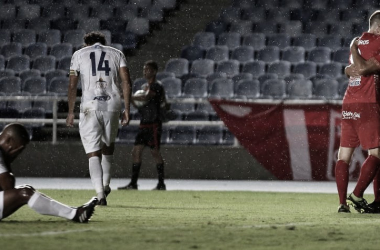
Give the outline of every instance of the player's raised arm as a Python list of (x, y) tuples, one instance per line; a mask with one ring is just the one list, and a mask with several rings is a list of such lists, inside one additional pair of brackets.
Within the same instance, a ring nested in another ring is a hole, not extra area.
[(122, 126), (128, 125), (129, 123), (130, 108), (131, 94), (131, 81), (129, 71), (130, 70), (126, 67), (121, 67), (119, 71), (120, 75), (122, 90), (123, 90), (123, 94), (125, 110), (124, 110), (121, 122)]
[(369, 58), (371, 59), (366, 60), (361, 56), (359, 51), (358, 46), (359, 39), (356, 39), (351, 45), (350, 50), (354, 64), (356, 68), (359, 75), (369, 75), (379, 73), (380, 69), (380, 64), (375, 57)]

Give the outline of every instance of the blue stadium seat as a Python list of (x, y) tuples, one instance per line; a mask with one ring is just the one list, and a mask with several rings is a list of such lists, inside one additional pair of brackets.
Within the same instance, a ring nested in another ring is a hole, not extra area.
[(238, 85), (238, 82), (242, 80), (251, 80), (253, 79), (253, 75), (249, 73), (240, 73), (231, 78), (234, 84), (234, 90), (235, 92)]
[(209, 114), (210, 118), (210, 120), (214, 121), (219, 120), (221, 119), (217, 116), (217, 115), (215, 111), (211, 105), (211, 104), (207, 102), (202, 102), (204, 103), (198, 103), (197, 106), (196, 110), (201, 110), (205, 111)]
[(281, 49), (285, 49), (286, 47), (290, 46), (291, 39), (290, 36), (284, 33), (281, 33), (277, 34), (271, 34), (267, 36), (267, 46), (275, 46)]
[(229, 60), (225, 61), (218, 62), (216, 68), (216, 72), (223, 72), (227, 74), (227, 77), (231, 78), (236, 75), (239, 74), (240, 69), (240, 65), (239, 61), (235, 60)]
[(16, 55), (18, 56), (13, 56), (9, 58), (6, 69), (12, 69), (16, 74), (20, 74), (22, 71), (31, 69), (30, 68), (30, 61), (29, 56), (25, 55)]
[(0, 55), (0, 70), (3, 70), (5, 67), (5, 60), (4, 56)]
[(342, 98), (345, 94), (346, 90), (348, 86), (349, 79), (345, 76), (340, 76), (342, 77), (337, 78), (338, 84), (338, 93), (339, 97), (341, 97)]
[(267, 0), (265, 1), (256, 1), (256, 5), (257, 7), (261, 7), (267, 9), (271, 9), (271, 8), (280, 6), (280, 1), (278, 0)]
[[(91, 7), (90, 6), (86, 4), (83, 4), (79, 6), (78, 5), (68, 6), (66, 8), (66, 17), (67, 17), (73, 20), (82, 20), (89, 19)], [(97, 9), (96, 7), (95, 9)]]
[[(21, 118), (28, 119), (34, 119), (32, 118), (39, 119), (44, 119), (45, 117), (45, 110), (42, 108), (31, 108), (24, 110), (21, 115)], [(44, 126), (46, 124), (42, 123), (30, 123), (32, 124), (27, 124), (24, 126), (31, 128), (40, 128)]]
[(98, 18), (102, 20), (106, 20), (114, 17), (114, 9), (115, 9), (113, 5), (103, 5), (100, 7), (96, 8), (92, 8), (91, 15), (90, 17), (93, 18)]
[(125, 5), (119, 6), (116, 8), (115, 9), (115, 16), (123, 20), (131, 20), (137, 17), (138, 17), (138, 8), (135, 6), (129, 5), (123, 4)]
[(185, 58), (186, 59), (190, 62), (191, 62), (198, 59), (202, 59), (205, 53), (205, 52), (201, 47), (192, 45), (188, 45), (188, 46), (183, 47), (181, 53), (181, 58)]
[(313, 92), (315, 97), (323, 99), (335, 99), (339, 97), (338, 92), (338, 81), (337, 81), (333, 79), (321, 79), (314, 82), (314, 90)]
[(223, 22), (229, 24), (240, 20), (241, 18), (241, 9), (239, 8), (234, 7), (230, 6), (222, 10), (219, 17)]
[(51, 30), (48, 30), (41, 32), (38, 36), (37, 42), (47, 44), (48, 47), (52, 47), (53, 45), (61, 43), (61, 34), (60, 30), (53, 29), (49, 29)]
[(266, 81), (270, 79), (275, 79), (275, 80), (279, 79), (278, 75), (274, 73), (266, 73), (262, 75), (261, 75), (257, 78), (259, 81), (261, 85)]
[(314, 21), (306, 22), (304, 28), (304, 33), (311, 34), (315, 35), (319, 37), (322, 37), (328, 34), (329, 30), (329, 23), (326, 22), (322, 20), (320, 21)]
[[(7, 102), (7, 109), (15, 109), (22, 113), (26, 110), (32, 108), (32, 101), (30, 100), (17, 100), (11, 101), (11, 100)], [(29, 93), (12, 93), (11, 96), (15, 97), (20, 96), (25, 97), (29, 97), (32, 95)]]
[(160, 81), (165, 78), (171, 77), (172, 78), (176, 77), (175, 76), (175, 74), (171, 72), (167, 72), (163, 71), (162, 72), (158, 72), (156, 75), (156, 79)]
[(122, 44), (124, 49), (129, 50), (134, 50), (137, 46), (137, 35), (131, 32), (126, 31), (122, 33), (117, 33), (116, 35), (112, 37), (113, 41), (111, 42), (115, 43), (119, 43)]
[(180, 111), (181, 114), (186, 114), (195, 110), (195, 108), (194, 103), (171, 103), (171, 109), (174, 110)]
[(255, 80), (240, 80), (237, 85), (237, 87), (235, 93), (235, 98), (248, 99), (255, 99), (260, 97), (260, 84), (259, 80), (253, 79)]
[(313, 83), (309, 80), (296, 80), (287, 84), (287, 91), (289, 98), (294, 99), (308, 99), (312, 98), (313, 90)]
[(71, 61), (71, 57), (66, 57), (62, 58), (62, 59), (58, 61), (58, 64), (57, 69), (62, 70), (66, 70), (64, 71), (69, 72), (70, 70)]
[(317, 65), (315, 62), (305, 61), (307, 62), (300, 63), (295, 65), (293, 69), (293, 73), (296, 73), (304, 75), (305, 79), (308, 79), (316, 75), (317, 73)]
[(247, 34), (243, 36), (242, 46), (249, 46), (253, 47), (253, 49), (257, 51), (263, 49), (266, 45), (265, 46), (266, 41), (266, 37), (265, 34), (261, 33), (250, 33), (252, 34)]
[(43, 77), (39, 77), (41, 76), (37, 77), (30, 77), (26, 79), (25, 80), (22, 85), (22, 92), (27, 92), (33, 95), (43, 94), (46, 93), (47, 86), (46, 83), (46, 79)]
[(20, 93), (21, 91), (21, 79), (18, 77), (12, 76), (8, 76), (10, 77), (4, 77), (0, 78), (0, 92), (4, 93), (8, 95), (14, 93)]
[(306, 51), (309, 51), (315, 47), (316, 47), (317, 43), (317, 40), (316, 35), (312, 34), (301, 34), (293, 38), (293, 46), (303, 47)]
[(198, 133), (198, 137), (197, 144), (206, 145), (218, 145), (221, 143), (223, 136), (223, 131), (221, 127), (216, 125), (212, 125), (214, 126), (205, 126), (199, 129)]
[(229, 98), (233, 97), (234, 93), (234, 88), (233, 81), (230, 79), (215, 79), (215, 80), (211, 82), (209, 96), (211, 98)]
[(52, 70), (47, 72), (46, 71), (45, 76), (47, 87), (51, 82), (51, 80), (55, 77), (67, 77), (68, 79), (68, 72), (65, 70)]
[(23, 47), (24, 48), (36, 42), (36, 32), (33, 30), (28, 29), (24, 29), (22, 30), (18, 30), (13, 33), (13, 42), (17, 43), (21, 43), (21, 44)]
[(73, 47), (76, 48), (80, 48), (84, 43), (83, 38), (86, 33), (86, 31), (82, 29), (77, 29), (75, 30), (69, 30), (65, 32), (63, 39), (63, 43), (67, 43), (72, 44)]
[(21, 19), (25, 19), (28, 20), (40, 17), (41, 13), (41, 8), (39, 5), (35, 4), (25, 4), (27, 5), (23, 5), (19, 6), (17, 16), (17, 18)]
[(22, 44), (20, 43), (11, 42), (13, 43), (6, 44), (1, 47), (1, 54), (6, 58), (4, 59), (8, 59), (13, 56), (18, 56), (22, 55)]
[(216, 38), (214, 33), (210, 32), (199, 32), (195, 34), (194, 39), (192, 44), (195, 46), (198, 46), (205, 50), (215, 46), (216, 42)]
[(113, 34), (121, 33), (125, 31), (126, 25), (126, 21), (124, 20), (113, 17), (109, 18), (100, 20), (100, 28), (103, 30), (108, 30)]
[(332, 78), (336, 78), (340, 77), (343, 73), (343, 66), (339, 63), (335, 62), (331, 62), (326, 64), (321, 65), (318, 71), (318, 74), (326, 75)]
[(8, 30), (0, 29), (0, 47), (6, 44), (9, 44), (11, 41), (11, 34), (10, 30)]
[(268, 46), (258, 51), (257, 54), (257, 59), (263, 61), (267, 63), (270, 63), (275, 62), (280, 60), (280, 50), (278, 47), (274, 46)]
[(217, 41), (217, 45), (222, 46), (227, 46), (229, 50), (233, 50), (241, 45), (241, 36), (239, 33), (235, 32), (226, 32), (220, 34)]
[(303, 74), (295, 73), (290, 73), (290, 74), (284, 77), (284, 81), (285, 81), (288, 86), (291, 82), (301, 80), (305, 81), (305, 78)]
[(25, 55), (29, 56), (30, 60), (32, 61), (39, 56), (46, 56), (47, 54), (48, 47), (46, 43), (42, 43), (38, 42), (30, 45), (25, 49)]
[(69, 82), (67, 78), (68, 77), (56, 77), (54, 78), (53, 78), (48, 86), (47, 91), (47, 92), (51, 94), (55, 94), (59, 96), (65, 96), (67, 95)]
[(25, 80), (29, 79), (28, 78), (41, 77), (41, 72), (38, 70), (32, 69), (28, 69), (30, 70), (27, 70), (20, 72), (19, 76), (22, 82), (23, 85), (25, 81)]
[(267, 73), (272, 73), (277, 74), (279, 78), (283, 78), (291, 72), (291, 63), (287, 61), (279, 61), (277, 62), (269, 63)]
[(185, 114), (184, 115), (183, 120), (188, 121), (209, 121), (209, 115), (207, 111), (203, 110), (196, 110), (189, 112)]
[(294, 64), (304, 62), (305, 58), (305, 49), (302, 47), (296, 46), (292, 46), (284, 49), (282, 52), (281, 60), (290, 62), (290, 63)]
[(286, 84), (284, 80), (276, 79), (269, 79), (265, 81), (264, 81), (262, 85), (261, 86), (263, 99), (264, 98), (281, 99), (285, 97), (286, 95)]
[(242, 21), (232, 23), (229, 30), (231, 32), (237, 33), (241, 35), (241, 36), (247, 34), (251, 33), (253, 28), (253, 22), (250, 20), (240, 20)]
[(230, 59), (229, 58), (229, 50), (227, 46), (216, 46), (209, 48), (206, 52), (205, 59), (210, 59), (216, 62), (216, 63)]
[(335, 62), (342, 63), (344, 65), (348, 65), (349, 60), (350, 50), (348, 47), (344, 47), (337, 50), (333, 53), (333, 59), (331, 59)]
[(36, 18), (29, 20), (28, 25), (27, 24), (28, 29), (34, 30), (37, 34), (39, 34), (45, 31), (50, 29), (50, 20), (49, 18), (39, 17), (40, 18)]
[(311, 49), (309, 53), (308, 54), (307, 60), (310, 61), (314, 62), (319, 65), (323, 64), (328, 63), (331, 61), (331, 49), (327, 47), (317, 47), (312, 49)]
[(40, 70), (42, 74), (44, 74), (48, 72), (56, 69), (56, 60), (54, 56), (50, 55), (46, 56), (41, 56), (36, 58), (33, 63), (32, 68), (35, 69)]
[(128, 21), (126, 29), (126, 31), (132, 32), (133, 33), (140, 37), (143, 37), (149, 34), (150, 32), (149, 20), (145, 18), (137, 17)]
[(165, 92), (168, 98), (177, 98), (181, 96), (182, 92), (182, 83), (180, 79), (176, 78), (168, 77), (170, 78), (166, 78), (161, 81), (163, 86), (165, 90)]
[(63, 18), (65, 17), (65, 14), (66, 10), (64, 5), (56, 4), (52, 4), (43, 7), (41, 17), (47, 18), (51, 20)]
[(190, 73), (200, 75), (198, 76), (205, 77), (212, 73), (214, 73), (215, 64), (213, 60), (207, 59), (199, 59), (192, 62)]
[(154, 5), (149, 7), (141, 9), (141, 17), (148, 19), (151, 24), (163, 22), (164, 20), (164, 13), (163, 9), (158, 6), (154, 6)]
[(249, 20), (255, 22), (259, 22), (266, 19), (266, 10), (265, 8), (253, 7), (249, 7), (247, 8), (243, 8), (242, 10), (242, 14), (241, 18), (244, 20)]
[(183, 90), (183, 97), (190, 98), (203, 98), (207, 97), (208, 91), (208, 84), (206, 80), (201, 78), (193, 78), (189, 79), (185, 82)]
[(181, 58), (176, 58), (172, 59), (168, 59), (170, 60), (166, 63), (165, 70), (166, 72), (170, 72), (174, 73), (177, 78), (179, 78), (183, 76), (184, 75), (189, 73), (189, 63), (187, 59)]
[(16, 17), (16, 6), (12, 4), (2, 4), (1, 8), (0, 9), (0, 15), (1, 19), (5, 20), (10, 19), (15, 19)]
[(138, 134), (139, 126), (132, 126), (134, 125), (126, 127), (122, 127), (119, 129), (118, 138), (118, 142), (130, 144), (133, 144), (135, 140), (136, 135)]
[(17, 74), (13, 71), (15, 70), (7, 69), (2, 69), (4, 70), (0, 70), (0, 78), (5, 77), (9, 77), (14, 76)]
[(267, 9), (267, 14), (265, 20), (267, 20), (272, 23), (284, 23), (290, 20), (291, 18), (291, 12), (290, 12), (288, 7), (280, 7), (279, 5), (275, 5), (271, 8)]
[(239, 46), (232, 51), (232, 54), (231, 59), (237, 60), (241, 63), (244, 63), (248, 62), (253, 61), (254, 55), (254, 51), (253, 47), (249, 46)]
[(58, 61), (66, 57), (71, 57), (73, 53), (73, 48), (72, 44), (68, 43), (62, 43), (60, 44), (56, 44), (52, 46), (49, 54), (55, 57), (57, 61)]
[(242, 68), (242, 72), (244, 73), (248, 73), (252, 74), (254, 78), (258, 78), (261, 75), (265, 74), (266, 71), (265, 68), (266, 65), (264, 61), (256, 60), (258, 61), (249, 62), (244, 64)]
[(227, 78), (227, 74), (223, 72), (215, 72), (213, 73), (212, 73), (206, 77), (207, 82), (210, 84), (213, 80), (218, 79), (225, 79)]
[(333, 52), (341, 48), (342, 46), (342, 40), (340, 36), (336, 35), (329, 35), (322, 37), (318, 38), (318, 46), (326, 47), (330, 48)]
[(353, 32), (352, 34), (353, 28), (353, 21), (347, 21), (345, 22), (330, 23), (329, 26), (329, 35), (333, 35), (341, 37), (353, 37)]
[(51, 21), (51, 29), (56, 29), (62, 31), (60, 32), (64, 32), (68, 30), (72, 30), (77, 28), (77, 21), (73, 19), (64, 17), (66, 18), (62, 18), (56, 19)]
[(185, 145), (194, 144), (196, 139), (196, 130), (194, 126), (178, 126), (173, 128), (171, 136), (171, 143), (174, 144), (178, 144)]
[[(213, 33), (216, 37), (220, 35), (222, 33), (226, 31), (228, 26), (227, 24), (220, 20), (215, 20), (208, 23), (207, 24), (205, 30), (207, 32)], [(211, 45), (214, 46), (215, 44), (215, 40), (214, 43)]]
[(154, 6), (160, 7), (161, 8), (165, 10), (166, 11), (170, 11), (176, 9), (178, 7), (177, 4), (177, 0), (155, 0), (154, 2)]

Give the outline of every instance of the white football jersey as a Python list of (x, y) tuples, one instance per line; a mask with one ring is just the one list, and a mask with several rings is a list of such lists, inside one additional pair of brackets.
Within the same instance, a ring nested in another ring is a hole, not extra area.
[(121, 110), (121, 106), (122, 90), (119, 77), (119, 69), (122, 67), (126, 67), (126, 59), (124, 55), (121, 51), (114, 48), (97, 43), (91, 46), (88, 46), (77, 51), (73, 55), (71, 61), (70, 71), (75, 71), (79, 73), (82, 86), (81, 112), (85, 112), (88, 110), (92, 110), (118, 112)]

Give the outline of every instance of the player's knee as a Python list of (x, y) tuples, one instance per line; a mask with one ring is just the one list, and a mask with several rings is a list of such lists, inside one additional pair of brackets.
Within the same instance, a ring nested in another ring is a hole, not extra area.
[(24, 185), (24, 186), (18, 188), (20, 197), (23, 199), (29, 200), (31, 196), (35, 193), (35, 189), (32, 186), (28, 185)]

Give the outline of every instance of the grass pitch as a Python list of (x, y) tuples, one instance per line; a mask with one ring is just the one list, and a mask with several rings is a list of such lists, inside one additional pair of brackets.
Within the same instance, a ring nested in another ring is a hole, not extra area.
[[(0, 250), (36, 249), (41, 250), (50, 249), (112, 249), (275, 249), (380, 249), (380, 215), (359, 214), (354, 211), (350, 214), (337, 214), (337, 194), (275, 193), (253, 192), (180, 191), (113, 191), (108, 198), (109, 207), (97, 207), (95, 215), (88, 224), (79, 224), (59, 218), (39, 215), (26, 206), (0, 223)], [(40, 190), (44, 193), (64, 203), (75, 206), (85, 203), (93, 194), (93, 190)], [(370, 202), (373, 197), (367, 197)]]

